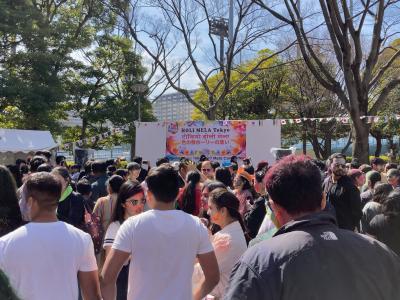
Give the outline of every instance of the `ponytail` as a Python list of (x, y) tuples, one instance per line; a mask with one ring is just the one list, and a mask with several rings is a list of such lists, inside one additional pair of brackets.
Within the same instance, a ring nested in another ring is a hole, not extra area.
[(213, 202), (219, 209), (225, 207), (230, 215), (233, 219), (238, 221), (243, 231), (247, 245), (251, 239), (249, 235), (245, 225), (242, 217), (239, 211), (239, 201), (237, 197), (232, 193), (224, 188), (218, 188), (212, 191), (210, 195)]
[(181, 210), (187, 213), (192, 214), (195, 212), (196, 208), (196, 186), (200, 181), (200, 174), (197, 172), (193, 172), (193, 171), (188, 173), (187, 177), (188, 183), (186, 187), (184, 189), (182, 196), (182, 205)]
[(251, 239), (251, 238), (248, 233), (248, 231), (246, 227), (242, 217), (238, 210), (233, 209), (229, 207), (227, 207), (227, 209), (229, 213), (232, 218), (237, 220), (239, 223), (242, 229), (246, 240), (246, 244), (248, 245)]

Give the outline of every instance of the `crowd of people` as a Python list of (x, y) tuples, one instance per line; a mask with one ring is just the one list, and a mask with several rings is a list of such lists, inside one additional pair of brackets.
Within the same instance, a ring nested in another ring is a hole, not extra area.
[(114, 160), (86, 162), (84, 166), (74, 165), (68, 167), (63, 156), (57, 156), (53, 163), (50, 151), (40, 151), (28, 161), (17, 160), (15, 165), (0, 166), (0, 299), (103, 299), (107, 300), (146, 299), (356, 299), (400, 299), (400, 170), (397, 165), (375, 157), (369, 164), (359, 165), (355, 160), (347, 163), (344, 154), (333, 154), (325, 163), (305, 156), (290, 155), (271, 165), (264, 160), (253, 166), (250, 158), (244, 158), (240, 164), (237, 156), (220, 163), (202, 156), (197, 163), (184, 158), (173, 162), (161, 157), (154, 167), (137, 156), (123, 168)]

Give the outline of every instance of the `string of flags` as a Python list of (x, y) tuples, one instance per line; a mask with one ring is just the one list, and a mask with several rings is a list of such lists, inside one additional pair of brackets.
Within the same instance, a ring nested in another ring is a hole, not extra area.
[[(283, 125), (292, 124), (300, 124), (304, 122), (327, 122), (334, 121), (339, 122), (345, 124), (349, 124), (350, 120), (349, 116), (343, 116), (341, 117), (310, 118), (279, 119), (251, 120), (246, 121), (247, 125), (256, 126), (263, 126), (264, 121), (272, 120), (274, 125), (279, 124)], [(66, 150), (72, 149), (74, 143), (77, 147), (81, 147), (89, 141), (93, 143), (101, 141), (113, 135), (121, 134), (129, 129), (129, 125), (125, 125), (127, 126), (117, 127), (110, 130), (110, 131), (87, 138), (73, 142), (63, 144), (61, 147)], [(364, 120), (365, 118), (367, 124), (375, 123), (381, 121), (387, 123), (390, 119), (400, 120), (400, 114), (389, 116), (361, 116), (360, 119)], [(164, 127), (170, 123), (187, 122), (185, 121), (171, 121), (149, 122), (141, 122), (135, 121), (134, 124), (136, 128), (143, 126), (145, 127), (151, 124), (155, 124), (158, 126)], [(221, 126), (222, 125), (228, 126), (232, 120), (224, 120), (220, 121), (210, 121), (213, 122), (221, 122)], [(208, 121), (192, 121), (195, 122), (201, 122), (205, 123)]]
[[(185, 121), (180, 120), (178, 121), (171, 121), (149, 122), (139, 122), (135, 121), (134, 123), (135, 127), (149, 126), (150, 124), (154, 126), (154, 124), (158, 127), (164, 127), (171, 123), (178, 124), (185, 124), (192, 123), (198, 125), (204, 126), (207, 123), (212, 122), (216, 122), (220, 123), (220, 125), (224, 126), (228, 126), (233, 122), (246, 122), (248, 126), (249, 125), (253, 125), (253, 126), (257, 125), (262, 126), (264, 120), (212, 120), (204, 121), (206, 120)], [(274, 122), (277, 120), (273, 120)]]
[(110, 130), (106, 132), (97, 135), (73, 142), (66, 143), (61, 145), (62, 148), (66, 150), (72, 149), (74, 143), (77, 147), (81, 147), (85, 144), (89, 142), (94, 143), (106, 139), (111, 136), (120, 134), (129, 129), (128, 125), (125, 126), (113, 128)]
[[(350, 120), (351, 119), (347, 116), (344, 116), (340, 117), (336, 117), (314, 118), (306, 118), (284, 119), (280, 119), (280, 121), (281, 125), (294, 124), (299, 124), (305, 122), (311, 121), (312, 122), (328, 122), (333, 121), (340, 122), (344, 124), (349, 124)], [(400, 115), (394, 115), (392, 116), (362, 116), (359, 118), (363, 120), (365, 119), (367, 124), (376, 123), (380, 121), (382, 121), (386, 123), (391, 119), (400, 120)]]

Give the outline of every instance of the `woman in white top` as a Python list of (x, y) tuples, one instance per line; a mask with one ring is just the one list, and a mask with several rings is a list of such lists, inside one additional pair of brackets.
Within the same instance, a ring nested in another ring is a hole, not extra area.
[[(120, 188), (117, 199), (114, 215), (105, 235), (103, 247), (106, 253), (106, 257), (109, 253), (112, 245), (119, 229), (123, 222), (130, 217), (140, 214), (143, 210), (145, 202), (146, 202), (143, 189), (138, 181), (126, 181)], [(128, 277), (129, 265), (129, 260), (119, 274), (117, 281), (117, 300), (126, 300), (127, 298)]]
[[(208, 200), (208, 212), (211, 222), (220, 226), (221, 230), (212, 236), (211, 240), (216, 256), (220, 272), (220, 281), (210, 294), (217, 299), (222, 299), (224, 295), (233, 266), (238, 262), (240, 258), (247, 248), (244, 223), (239, 212), (239, 201), (235, 195), (224, 188), (217, 188), (210, 193)], [(193, 279), (194, 286), (198, 284), (202, 278), (201, 268), (196, 263)]]

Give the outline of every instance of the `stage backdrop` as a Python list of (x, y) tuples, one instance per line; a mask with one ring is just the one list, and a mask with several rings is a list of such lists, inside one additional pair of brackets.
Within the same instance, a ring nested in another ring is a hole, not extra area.
[(181, 157), (185, 157), (197, 162), (202, 154), (214, 161), (220, 161), (228, 159), (234, 155), (242, 159), (246, 157), (246, 129), (247, 125), (245, 121), (215, 121), (211, 122), (197, 121), (184, 121), (180, 122), (170, 122), (166, 127), (166, 150), (165, 155), (171, 160), (175, 160)]
[(171, 158), (184, 156), (197, 160), (202, 153), (214, 160), (222, 161), (228, 159), (234, 155), (243, 158), (250, 155), (254, 164), (262, 160), (267, 160), (272, 163), (275, 160), (269, 149), (281, 146), (280, 123), (272, 120), (252, 120), (250, 121), (194, 121), (172, 122), (144, 122), (136, 124), (136, 155), (142, 156), (144, 160), (149, 160), (154, 167), (156, 159), (166, 156)]

